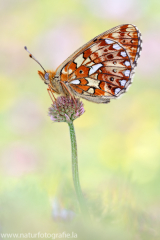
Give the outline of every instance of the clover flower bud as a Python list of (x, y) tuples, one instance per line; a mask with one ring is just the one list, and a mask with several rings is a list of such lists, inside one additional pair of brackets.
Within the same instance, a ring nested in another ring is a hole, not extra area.
[(52, 105), (49, 109), (49, 115), (52, 121), (57, 122), (65, 122), (69, 123), (73, 121), (77, 118), (79, 117), (85, 112), (82, 101), (79, 100), (81, 99), (75, 98), (75, 102), (71, 97), (61, 96), (59, 97), (58, 97), (56, 101), (54, 101)]

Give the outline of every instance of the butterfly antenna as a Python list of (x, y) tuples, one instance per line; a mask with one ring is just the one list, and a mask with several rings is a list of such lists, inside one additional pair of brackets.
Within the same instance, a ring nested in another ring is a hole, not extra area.
[(25, 45), (24, 49), (29, 53), (29, 57), (36, 61), (41, 67), (44, 71), (46, 74), (46, 71), (39, 62), (29, 51)]

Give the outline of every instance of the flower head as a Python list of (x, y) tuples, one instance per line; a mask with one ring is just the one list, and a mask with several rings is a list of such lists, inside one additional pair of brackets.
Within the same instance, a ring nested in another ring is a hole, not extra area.
[(58, 97), (56, 101), (54, 101), (52, 105), (49, 109), (49, 115), (52, 121), (57, 122), (66, 122), (68, 123), (73, 121), (77, 118), (79, 117), (85, 112), (82, 101), (79, 100), (81, 99), (75, 98), (75, 102), (71, 97), (61, 96), (59, 97)]

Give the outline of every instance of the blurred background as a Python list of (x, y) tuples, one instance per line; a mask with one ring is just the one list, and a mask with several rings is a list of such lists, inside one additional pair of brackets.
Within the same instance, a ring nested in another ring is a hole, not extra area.
[[(125, 239), (129, 240), (154, 239), (160, 239), (160, 127), (159, 123), (160, 115), (159, 105), (160, 101), (160, 69), (159, 65), (160, 47), (160, 2), (155, 0), (97, 0), (50, 0), (46, 1), (30, 0), (6, 0), (0, 2), (0, 106), (0, 127), (1, 131), (0, 148), (0, 231), (10, 233), (14, 232), (49, 233), (74, 232), (78, 234), (78, 239)], [(143, 41), (142, 52), (136, 71), (133, 83), (128, 92), (117, 100), (112, 100), (110, 104), (96, 104), (83, 100), (86, 113), (75, 121), (75, 126), (77, 137), (80, 180), (84, 195), (87, 200), (92, 222), (80, 216), (80, 212), (72, 182), (70, 140), (68, 127), (66, 123), (52, 123), (48, 115), (48, 108), (52, 105), (45, 86), (36, 72), (41, 68), (28, 57), (28, 53), (24, 49), (25, 45), (40, 62), (44, 68), (54, 70), (69, 56), (78, 48), (97, 35), (113, 27), (127, 23), (131, 23), (137, 26), (142, 34)]]

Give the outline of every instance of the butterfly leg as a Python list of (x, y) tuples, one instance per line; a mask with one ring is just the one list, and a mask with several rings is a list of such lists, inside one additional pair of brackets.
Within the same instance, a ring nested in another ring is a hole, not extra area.
[(71, 93), (64, 83), (61, 81), (61, 83), (66, 89), (68, 93), (69, 93), (75, 104), (76, 110), (77, 108), (77, 104), (75, 98)]
[[(54, 97), (54, 93), (55, 91), (50, 88), (50, 85), (47, 90), (50, 97), (54, 105), (54, 102), (56, 103), (57, 109), (60, 115), (61, 115), (60, 112), (57, 102), (57, 100), (55, 96)], [(53, 98), (54, 98), (54, 99), (53, 100)], [(56, 101), (54, 101), (54, 100), (55, 100)]]
[[(47, 90), (50, 97), (53, 103), (54, 103), (54, 101), (55, 100), (56, 103), (56, 99), (53, 93), (54, 92), (50, 87), (50, 85)], [(53, 97), (55, 99), (53, 100)]]

